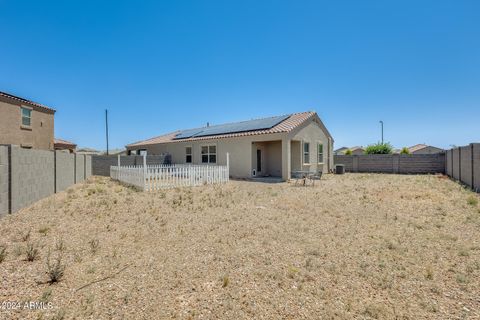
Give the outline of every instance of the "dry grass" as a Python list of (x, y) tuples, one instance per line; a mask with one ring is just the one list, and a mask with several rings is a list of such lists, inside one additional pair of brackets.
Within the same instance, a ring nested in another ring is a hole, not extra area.
[[(0, 318), (37, 319), (143, 319), (147, 318), (208, 319), (216, 318), (231, 319), (255, 318), (262, 319), (332, 318), (353, 319), (420, 319), (479, 318), (480, 256), (480, 212), (478, 197), (450, 180), (435, 176), (417, 176), (349, 174), (342, 176), (327, 175), (313, 188), (295, 187), (289, 184), (268, 184), (234, 181), (224, 186), (211, 186), (154, 193), (140, 193), (103, 178), (96, 178), (39, 202), (33, 206), (0, 220), (1, 245), (5, 253), (0, 268), (0, 301), (48, 301), (54, 304), (54, 310), (8, 312), (0, 309)], [(21, 249), (32, 243), (39, 252), (33, 261), (27, 262)]]

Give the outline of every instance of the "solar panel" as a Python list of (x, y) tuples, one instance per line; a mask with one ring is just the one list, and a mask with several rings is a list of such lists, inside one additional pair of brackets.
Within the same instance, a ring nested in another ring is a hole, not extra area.
[(283, 116), (279, 116), (261, 119), (258, 119), (227, 124), (212, 126), (201, 128), (191, 129), (182, 131), (176, 135), (174, 139), (184, 139), (194, 137), (198, 137), (216, 135), (249, 131), (262, 130), (269, 129), (290, 117), (287, 115)]

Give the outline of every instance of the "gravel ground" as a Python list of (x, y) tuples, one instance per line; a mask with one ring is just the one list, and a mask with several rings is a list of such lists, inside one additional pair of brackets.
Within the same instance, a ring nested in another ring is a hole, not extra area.
[[(342, 176), (327, 175), (314, 187), (296, 187), (287, 183), (273, 184), (233, 181), (226, 185), (169, 190), (164, 192), (142, 193), (103, 178), (97, 177), (43, 200), (28, 208), (0, 220), (0, 272), (2, 279), (0, 286), (0, 319), (263, 319), (480, 319), (480, 208), (478, 196), (442, 176), (419, 176), (360, 174), (347, 174)], [(30, 302), (43, 302), (48, 310), (5, 310), (7, 302)], [(58, 283), (48, 284), (47, 259), (52, 272), (59, 258), (65, 273)], [(27, 250), (34, 259), (28, 262)]]

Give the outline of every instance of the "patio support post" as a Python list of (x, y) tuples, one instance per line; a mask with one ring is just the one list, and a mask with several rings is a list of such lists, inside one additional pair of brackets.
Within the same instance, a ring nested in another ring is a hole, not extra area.
[(282, 179), (286, 181), (288, 181), (291, 177), (291, 139), (282, 139)]
[(120, 153), (118, 156), (117, 162), (117, 166), (120, 167), (120, 161), (121, 163), (120, 157)]

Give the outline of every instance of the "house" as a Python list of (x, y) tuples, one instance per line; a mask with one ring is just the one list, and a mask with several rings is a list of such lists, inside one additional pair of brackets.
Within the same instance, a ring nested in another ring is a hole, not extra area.
[(349, 148), (347, 147), (342, 147), (338, 149), (337, 148), (334, 152), (334, 155), (344, 155), (347, 150), (349, 150)]
[(54, 115), (56, 111), (51, 108), (29, 100), (6, 93), (0, 91), (0, 144), (9, 144), (18, 145), (24, 148), (28, 148), (50, 150), (54, 150)]
[(230, 165), (230, 175), (234, 178), (279, 177), (287, 181), (291, 176), (291, 171), (302, 170), (329, 172), (333, 166), (333, 138), (315, 112), (304, 112), (293, 114), (226, 124), (172, 132), (167, 134), (127, 145), (126, 148), (129, 154), (170, 154), (174, 164), (226, 164), (226, 154), (229, 153)]
[(431, 146), (424, 144), (418, 144), (408, 148), (410, 154), (435, 154), (444, 152), (445, 150), (443, 149), (432, 146)]
[(79, 148), (76, 152), (77, 154), (90, 155), (100, 155), (103, 153), (100, 151), (95, 149), (89, 148)]
[(354, 146), (356, 147), (347, 148), (349, 147), (344, 147), (340, 148), (335, 151), (335, 155), (345, 155), (345, 154), (349, 149), (352, 153), (352, 155), (361, 155), (365, 153), (365, 151), (363, 147), (359, 146)]
[(66, 140), (60, 139), (54, 139), (54, 150), (65, 150), (69, 152), (70, 153), (75, 153), (77, 145), (74, 143)]

